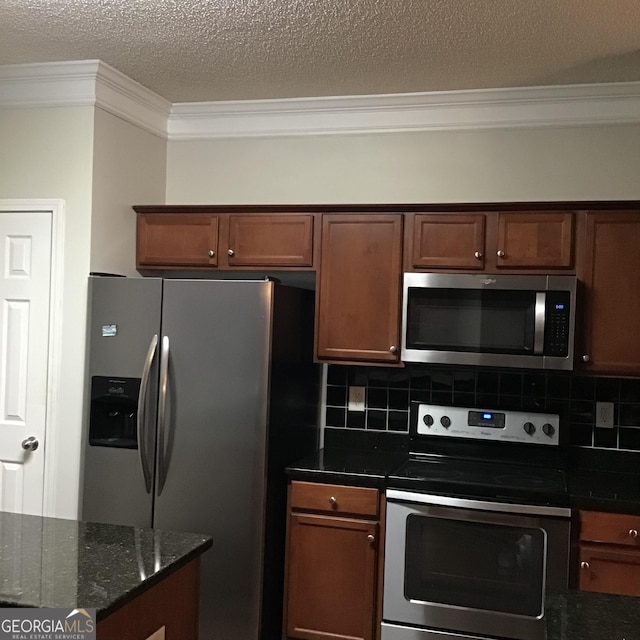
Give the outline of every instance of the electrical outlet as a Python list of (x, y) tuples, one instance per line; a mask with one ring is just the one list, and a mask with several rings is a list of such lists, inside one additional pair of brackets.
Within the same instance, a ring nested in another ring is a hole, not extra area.
[(365, 387), (361, 386), (350, 386), (349, 389), (348, 410), (350, 411), (365, 412)]
[(596, 427), (603, 428), (614, 428), (614, 402), (596, 402)]

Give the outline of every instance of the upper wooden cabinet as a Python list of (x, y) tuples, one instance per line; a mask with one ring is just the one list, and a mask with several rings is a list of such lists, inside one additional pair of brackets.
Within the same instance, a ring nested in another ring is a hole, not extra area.
[(406, 229), (407, 239), (405, 249), (407, 253), (406, 261), (409, 270), (442, 268), (443, 269), (483, 270), (485, 262), (485, 216), (481, 214), (417, 214), (412, 217), (412, 225), (408, 224)]
[(293, 214), (261, 213), (257, 214), (157, 213), (138, 213), (137, 230), (137, 268), (206, 268), (257, 269), (268, 268), (305, 270), (313, 268), (314, 214)]
[(573, 265), (573, 239), (574, 213), (569, 211), (560, 211), (526, 212), (410, 214), (405, 236), (405, 269), (409, 271), (434, 269), (474, 271), (483, 270), (489, 271), (502, 270), (506, 271), (571, 269)]
[(640, 294), (640, 210), (628, 212), (589, 212), (581, 221), (579, 232), (581, 252), (579, 257), (577, 274), (581, 285), (579, 303), (582, 309), (579, 337), (576, 349), (579, 367), (588, 372), (629, 375), (640, 375)]
[(137, 219), (137, 264), (139, 268), (168, 267), (196, 268), (201, 267), (216, 267), (218, 258), (218, 242), (219, 216), (195, 214), (191, 215), (169, 214), (140, 214)]
[(334, 214), (322, 216), (321, 251), (316, 293), (316, 354), (319, 361), (397, 363), (399, 359), (401, 277), (402, 215), (376, 215)]

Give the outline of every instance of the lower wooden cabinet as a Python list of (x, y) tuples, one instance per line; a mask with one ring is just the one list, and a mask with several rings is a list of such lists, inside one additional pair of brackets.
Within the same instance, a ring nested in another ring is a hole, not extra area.
[(165, 640), (198, 640), (200, 567), (200, 559), (195, 559), (176, 571), (114, 612), (98, 622), (96, 631), (98, 640)]
[(596, 512), (582, 511), (580, 517), (578, 585), (581, 590), (635, 596), (640, 596), (640, 516)]
[[(334, 492), (331, 485), (319, 485), (315, 489), (312, 483), (293, 483), (290, 490), (290, 508), (288, 528), (286, 596), (284, 626), (287, 637), (308, 640), (374, 640), (378, 624), (377, 607), (380, 524), (378, 520), (378, 491), (374, 489), (338, 486)], [(303, 502), (305, 496), (309, 497), (308, 508)], [(326, 493), (326, 501), (322, 500), (322, 493)]]

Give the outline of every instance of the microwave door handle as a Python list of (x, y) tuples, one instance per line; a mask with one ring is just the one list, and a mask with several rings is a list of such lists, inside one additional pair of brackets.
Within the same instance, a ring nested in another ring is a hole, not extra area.
[(534, 355), (543, 355), (544, 349), (545, 312), (546, 312), (546, 292), (536, 292), (535, 308), (534, 315)]

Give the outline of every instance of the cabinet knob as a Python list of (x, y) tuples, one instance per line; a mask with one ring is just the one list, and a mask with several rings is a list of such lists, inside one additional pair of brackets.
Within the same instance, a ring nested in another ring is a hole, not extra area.
[(474, 257), (479, 260), (483, 257), (483, 256), (482, 252), (478, 251), (477, 251), (474, 253)]
[(209, 250), (208, 252), (208, 256), (210, 257), (214, 257), (215, 255), (215, 251), (213, 250)]
[(582, 569), (586, 570), (590, 568), (590, 566), (588, 562), (584, 561), (582, 561), (580, 565)]
[(229, 248), (227, 252), (229, 256), (234, 256), (234, 250)]
[(497, 255), (499, 258), (503, 258), (505, 256), (505, 252), (503, 250), (499, 250), (497, 251)]
[(335, 506), (337, 503), (337, 499), (333, 496), (332, 495), (329, 499), (329, 503), (333, 506)]
[(589, 355), (584, 355), (583, 354), (582, 359), (585, 362), (589, 362), (590, 360), (590, 359)]
[(397, 347), (395, 345), (391, 345), (393, 346), (390, 346), (389, 351), (392, 353), (396, 353), (397, 351)]
[(370, 543), (374, 543), (375, 541), (375, 537), (372, 535), (370, 533), (367, 537), (368, 542)]
[(635, 529), (630, 529), (629, 532), (629, 536), (631, 536), (633, 538), (637, 538), (638, 536), (638, 531)]

